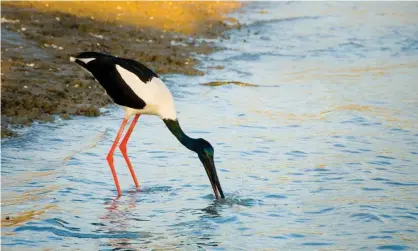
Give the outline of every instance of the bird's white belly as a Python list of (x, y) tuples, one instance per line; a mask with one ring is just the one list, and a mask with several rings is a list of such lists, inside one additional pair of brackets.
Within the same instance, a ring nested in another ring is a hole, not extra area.
[(151, 105), (147, 105), (142, 109), (136, 109), (128, 107), (123, 106), (123, 107), (125, 111), (125, 118), (127, 119), (136, 114), (143, 114), (160, 116), (159, 112), (157, 107)]
[(125, 110), (128, 117), (134, 114), (144, 114), (157, 115), (164, 119), (176, 119), (176, 113), (174, 104), (173, 99), (171, 93), (167, 87), (160, 78), (154, 77), (146, 83), (142, 82), (136, 75), (120, 66), (116, 65), (117, 70), (125, 82), (139, 98), (143, 100), (146, 105), (143, 109), (137, 109), (125, 107)]

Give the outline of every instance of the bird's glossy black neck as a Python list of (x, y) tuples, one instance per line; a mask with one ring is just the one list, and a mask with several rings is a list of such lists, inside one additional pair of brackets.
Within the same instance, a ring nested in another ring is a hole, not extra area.
[(196, 153), (196, 139), (191, 138), (186, 135), (182, 130), (177, 119), (175, 120), (167, 119), (163, 119), (164, 122), (173, 135), (187, 148), (192, 151), (195, 151)]

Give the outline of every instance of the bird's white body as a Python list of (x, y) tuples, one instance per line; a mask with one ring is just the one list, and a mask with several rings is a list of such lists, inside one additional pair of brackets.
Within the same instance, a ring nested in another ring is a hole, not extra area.
[(147, 105), (142, 109), (135, 109), (127, 107), (124, 107), (127, 118), (134, 114), (143, 114), (156, 115), (163, 119), (169, 119), (176, 120), (176, 112), (174, 103), (172, 95), (168, 88), (160, 78), (154, 77), (146, 83), (142, 82), (138, 76), (131, 72), (125, 69), (119, 65), (116, 65), (116, 69), (119, 73), (122, 78), (126, 83), (134, 92), (137, 96), (141, 98)]

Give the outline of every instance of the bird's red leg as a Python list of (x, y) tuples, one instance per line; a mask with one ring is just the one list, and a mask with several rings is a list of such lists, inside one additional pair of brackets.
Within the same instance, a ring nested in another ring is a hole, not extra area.
[(118, 192), (118, 196), (121, 196), (122, 194), (119, 183), (114, 166), (113, 155), (116, 147), (119, 141), (125, 127), (129, 119), (125, 118), (124, 119), (119, 130), (112, 146), (106, 158), (109, 164), (114, 180)]
[(119, 147), (126, 162), (128, 166), (130, 172), (135, 184), (136, 188), (139, 189), (139, 184), (138, 182), (133, 168), (127, 153), (127, 146), (126, 148), (127, 143), (138, 120), (140, 115), (138, 113), (134, 118), (128, 130), (120, 144)]

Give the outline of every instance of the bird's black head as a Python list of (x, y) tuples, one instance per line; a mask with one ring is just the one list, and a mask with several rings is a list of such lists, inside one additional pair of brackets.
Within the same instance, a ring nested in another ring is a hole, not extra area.
[(203, 164), (207, 174), (212, 186), (213, 190), (217, 199), (218, 197), (224, 198), (223, 190), (222, 190), (217, 174), (214, 162), (214, 149), (209, 142), (203, 139), (200, 138), (195, 141), (195, 144), (194, 149), (202, 163)]
[(78, 54), (78, 55), (70, 57), (70, 61), (75, 62), (80, 65), (86, 68), (87, 68), (87, 65), (95, 60), (108, 57), (113, 57), (113, 56), (97, 52), (93, 52), (87, 51), (89, 52), (83, 52)]

